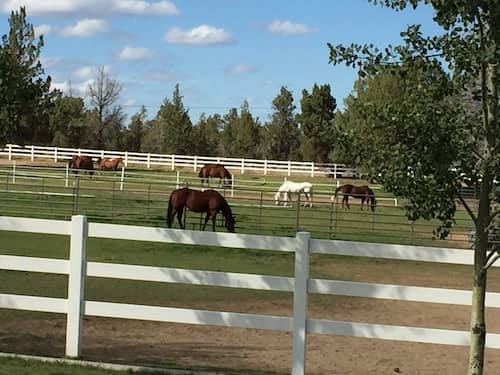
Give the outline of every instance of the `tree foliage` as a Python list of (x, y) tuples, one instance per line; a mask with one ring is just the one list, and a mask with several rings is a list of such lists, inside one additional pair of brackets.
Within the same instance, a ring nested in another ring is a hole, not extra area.
[(182, 96), (180, 92), (179, 84), (176, 84), (171, 100), (166, 98), (160, 108), (151, 126), (147, 131), (145, 138), (145, 144), (151, 152), (157, 152), (179, 154), (191, 154), (193, 145), (192, 138), (193, 127), (191, 121), (182, 101)]
[(263, 140), (266, 159), (286, 160), (297, 159), (300, 132), (298, 126), (295, 113), (296, 108), (293, 102), (293, 97), (292, 92), (285, 87), (281, 87), (280, 92), (273, 100), (272, 105), (274, 111), (272, 115), (270, 123), (266, 127), (266, 132)]
[[(469, 374), (482, 374), (484, 365), (484, 347), (486, 334), (484, 305), (487, 269), (499, 255), (500, 248), (489, 240), (489, 234), (498, 231), (498, 211), (494, 202), (499, 203), (498, 184), (500, 177), (500, 129), (498, 123), (498, 70), (500, 54), (500, 5), (498, 0), (486, 1), (461, 0), (455, 1), (425, 0), (372, 0), (373, 3), (400, 9), (425, 3), (433, 6), (436, 12), (434, 20), (443, 27), (443, 35), (427, 37), (423, 35), (419, 25), (412, 25), (402, 33), (403, 43), (398, 46), (388, 46), (382, 50), (373, 45), (352, 44), (348, 46), (329, 44), (330, 62), (334, 64), (343, 63), (360, 69), (360, 77), (374, 83), (383, 73), (395, 74), (404, 84), (402, 95), (381, 105), (362, 104), (364, 127), (375, 146), (368, 153), (367, 148), (359, 147), (364, 162), (373, 173), (376, 165), (380, 165), (378, 178), (388, 190), (409, 199), (408, 214), (411, 219), (438, 217), (446, 228), (453, 223), (457, 198), (473, 220), (476, 231), (473, 286), (473, 303), (471, 317), (471, 347), (469, 359)], [(481, 119), (475, 118), (454, 99), (465, 87), (470, 87), (473, 82), (479, 82), (480, 90), (475, 95), (481, 102)], [(462, 196), (460, 187), (462, 183), (474, 184), (478, 189), (479, 204), (477, 212), (472, 210)], [(450, 79), (441, 67), (444, 61), (451, 75)]]
[(333, 120), (335, 115), (336, 105), (336, 99), (331, 95), (330, 84), (319, 85), (315, 83), (310, 94), (305, 88), (302, 92), (301, 105), (301, 113), (297, 116), (302, 134), (300, 148), (302, 156), (305, 160), (310, 160), (320, 162), (327, 162), (332, 145), (333, 131)]
[(44, 44), (41, 36), (36, 39), (32, 23), (28, 23), (25, 8), (21, 7), (19, 11), (12, 11), (9, 20), (9, 33), (2, 36), (2, 43), (0, 47), (0, 143), (17, 143), (48, 144), (52, 138), (49, 128), (49, 111), (53, 104), (54, 99), (58, 97), (59, 92), (50, 90), (51, 80), (50, 76), (46, 77), (43, 69), (39, 60), (40, 54)]

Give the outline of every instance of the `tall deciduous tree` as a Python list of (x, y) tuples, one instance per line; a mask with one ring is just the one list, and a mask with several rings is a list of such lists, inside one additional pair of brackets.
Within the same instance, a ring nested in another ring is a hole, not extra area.
[(285, 87), (281, 87), (280, 92), (273, 100), (272, 105), (274, 111), (272, 115), (271, 122), (267, 125), (266, 138), (262, 140), (266, 144), (265, 151), (265, 156), (270, 159), (285, 160), (297, 159), (298, 155), (299, 133), (298, 125), (294, 112), (296, 107), (293, 103), (293, 94)]
[(50, 90), (51, 78), (46, 76), (39, 60), (41, 50), (44, 44), (42, 36), (36, 37), (33, 26), (27, 20), (25, 8), (21, 7), (19, 11), (12, 11), (9, 20), (9, 33), (2, 36), (2, 43), (0, 47), (0, 143), (37, 143), (48, 144), (52, 139), (49, 124), (49, 111), (59, 92)]
[(301, 103), (301, 113), (297, 116), (302, 134), (300, 147), (303, 159), (321, 162), (327, 162), (329, 153), (331, 152), (333, 129), (333, 122), (336, 106), (336, 101), (331, 94), (330, 87), (328, 84), (319, 86), (315, 83), (310, 94), (305, 88), (302, 93)]
[[(405, 44), (380, 50), (372, 45), (329, 45), (331, 64), (343, 63), (358, 67), (363, 75), (373, 75), (399, 63), (403, 64), (398, 74), (400, 78), (405, 66), (429, 78), (429, 83), (440, 81), (444, 72), (438, 68), (443, 60), (447, 62), (459, 89), (470, 81), (479, 80), (480, 89), (478, 96), (482, 104), (481, 121), (476, 121), (465, 115), (462, 121), (455, 121), (447, 106), (442, 108), (433, 100), (432, 95), (443, 95), (436, 87), (418, 87), (414, 98), (408, 97), (403, 101), (404, 109), (385, 107), (383, 115), (379, 116), (381, 132), (388, 136), (387, 142), (372, 155), (365, 156), (374, 162), (380, 162), (381, 181), (387, 189), (410, 199), (409, 214), (412, 218), (439, 217), (445, 227), (452, 223), (456, 208), (455, 199), (459, 199), (475, 225), (474, 260), (470, 330), (471, 339), (468, 371), (469, 375), (483, 375), (486, 331), (485, 316), (485, 295), (488, 269), (500, 255), (500, 244), (489, 241), (491, 232), (498, 232), (500, 226), (498, 204), (500, 200), (500, 128), (498, 122), (498, 73), (500, 58), (500, 1), (464, 0), (445, 1), (437, 0), (372, 0), (373, 3), (380, 4), (396, 9), (403, 9), (409, 6), (417, 7), (420, 3), (430, 4), (436, 11), (434, 20), (444, 28), (442, 36), (423, 37), (419, 25), (410, 26), (403, 34)], [(460, 194), (464, 178), (479, 187), (477, 211), (471, 209)], [(430, 120), (435, 129), (429, 128), (422, 120), (423, 116)], [(432, 120), (434, 115), (442, 121)]]
[(121, 107), (117, 103), (118, 99), (123, 87), (120, 82), (110, 77), (104, 66), (100, 66), (97, 71), (96, 77), (92, 83), (88, 85), (89, 99), (91, 110), (93, 114), (93, 120), (91, 125), (94, 129), (95, 141), (93, 142), (95, 147), (102, 149), (106, 147), (113, 148), (119, 147), (116, 143), (116, 136), (120, 133), (123, 126), (124, 115)]

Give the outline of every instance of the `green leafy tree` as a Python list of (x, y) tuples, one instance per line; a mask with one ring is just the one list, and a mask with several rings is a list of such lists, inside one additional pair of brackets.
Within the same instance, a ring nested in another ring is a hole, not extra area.
[(219, 145), (220, 154), (227, 157), (234, 156), (236, 151), (235, 146), (236, 128), (239, 117), (237, 108), (231, 108), (228, 112), (223, 118), (223, 129), (221, 133), (221, 137)]
[(54, 105), (50, 112), (50, 126), (53, 134), (52, 145), (63, 147), (80, 147), (84, 145), (84, 141), (86, 130), (85, 121), (87, 117), (85, 109), (84, 100), (78, 97), (62, 96), (55, 100)]
[(281, 87), (280, 94), (275, 97), (272, 103), (274, 111), (271, 118), (271, 122), (266, 127), (266, 132), (263, 141), (265, 145), (265, 157), (269, 159), (286, 160), (297, 159), (297, 155), (299, 142), (299, 130), (297, 121), (294, 112), (296, 107), (293, 103), (293, 94), (285, 87)]
[(132, 116), (130, 124), (126, 130), (124, 135), (125, 149), (132, 152), (140, 152), (141, 148), (146, 126), (147, 116), (147, 112), (146, 107), (142, 106), (138, 113), (137, 113)]
[(303, 89), (301, 103), (301, 112), (297, 117), (300, 124), (301, 133), (300, 142), (300, 148), (303, 159), (321, 162), (327, 162), (331, 149), (333, 134), (333, 120), (335, 115), (336, 101), (331, 94), (330, 87), (328, 84), (319, 86), (315, 83), (311, 93)]
[[(443, 235), (452, 223), (456, 209), (456, 198), (461, 203), (470, 216), (475, 228), (473, 282), (472, 280), (471, 336), (468, 375), (483, 375), (486, 331), (485, 314), (485, 295), (488, 269), (500, 255), (500, 244), (490, 241), (490, 235), (499, 232), (500, 172), (500, 129), (498, 123), (498, 77), (500, 46), (500, 1), (458, 0), (452, 1), (430, 0), (373, 0), (371, 2), (402, 10), (408, 6), (416, 7), (421, 3), (430, 4), (436, 12), (433, 20), (443, 27), (443, 35), (424, 37), (418, 25), (413, 25), (401, 34), (404, 40), (402, 45), (381, 50), (372, 45), (329, 45), (331, 64), (343, 63), (358, 68), (362, 76), (374, 76), (379, 72), (400, 65), (395, 71), (398, 77), (405, 78), (404, 72), (417, 72), (429, 85), (413, 86), (415, 96), (409, 95), (402, 99), (403, 108), (385, 106), (379, 115), (379, 133), (387, 136), (387, 142), (380, 141), (372, 155), (364, 155), (375, 172), (375, 165), (379, 163), (380, 178), (386, 189), (409, 199), (408, 214), (411, 219), (436, 217), (442, 221)], [(439, 68), (443, 61), (447, 62), (458, 91), (474, 82), (479, 82), (480, 89), (475, 96), (481, 101), (481, 117), (479, 122), (472, 116), (462, 115), (460, 107), (454, 108), (463, 118), (457, 122), (457, 113), (452, 113), (444, 97), (450, 89), (448, 83), (441, 90), (436, 86), (445, 82), (443, 70)], [(478, 186), (478, 209), (474, 211), (460, 195), (463, 182)], [(422, 118), (429, 120), (433, 127), (425, 123)], [(374, 123), (368, 128), (377, 128)]]
[(254, 158), (257, 156), (259, 141), (259, 121), (253, 117), (249, 109), (248, 103), (245, 99), (241, 107), (240, 115), (233, 127), (234, 140), (233, 157), (250, 158)]
[(150, 135), (148, 138), (148, 143), (151, 143), (152, 149), (156, 152), (179, 154), (193, 154), (193, 146), (192, 137), (193, 127), (187, 111), (184, 107), (178, 83), (176, 85), (173, 92), (172, 100), (165, 99), (154, 120), (152, 128), (149, 129)]
[(2, 42), (0, 49), (0, 143), (16, 143), (49, 144), (53, 137), (50, 131), (49, 122), (49, 111), (60, 92), (50, 90), (51, 78), (46, 76), (39, 60), (41, 50), (44, 44), (42, 35), (36, 39), (32, 23), (28, 23), (25, 8), (21, 7), (19, 11), (12, 11), (9, 20), (9, 33), (2, 36)]
[(206, 115), (202, 114), (198, 122), (193, 128), (194, 134), (193, 138), (195, 141), (194, 150), (197, 155), (216, 156), (218, 152), (219, 148), (220, 132), (223, 126), (223, 121), (220, 115), (218, 114), (206, 117)]

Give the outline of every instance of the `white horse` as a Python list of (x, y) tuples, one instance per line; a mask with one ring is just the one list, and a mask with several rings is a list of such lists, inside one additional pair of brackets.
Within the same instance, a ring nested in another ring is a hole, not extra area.
[(300, 182), (300, 183), (287, 180), (279, 187), (278, 191), (275, 195), (275, 199), (276, 205), (279, 205), (282, 201), (284, 206), (287, 206), (289, 201), (291, 204), (293, 194), (299, 194), (303, 192), (305, 196), (304, 206), (312, 207), (313, 187), (311, 183), (307, 182)]

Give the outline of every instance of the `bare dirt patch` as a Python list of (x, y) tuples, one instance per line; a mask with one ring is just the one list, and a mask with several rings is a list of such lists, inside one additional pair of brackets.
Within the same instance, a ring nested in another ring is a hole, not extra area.
[[(291, 333), (248, 329), (239, 329), (86, 317), (84, 323), (82, 359), (119, 363), (139, 364), (151, 366), (214, 369), (224, 369), (226, 374), (245, 373), (290, 373), (291, 359)], [(453, 375), (466, 373), (468, 347), (435, 345), (320, 335), (309, 335), (307, 350), (307, 374), (430, 374)], [(370, 322), (389, 324), (467, 330), (469, 317), (469, 308), (451, 305), (412, 303), (356, 298), (315, 296), (311, 301), (310, 315), (315, 318)], [(45, 315), (36, 318), (9, 320), (7, 324), (0, 320), (0, 351), (60, 357), (64, 355), (65, 321), (63, 316)], [(270, 302), (248, 305), (237, 303), (229, 305), (216, 306), (222, 310), (262, 313), (277, 315), (290, 315), (290, 307)], [(486, 356), (486, 373), (496, 373), (500, 364), (500, 350), (490, 350)], [(500, 315), (498, 311), (488, 310), (488, 328), (490, 332), (500, 332)]]

